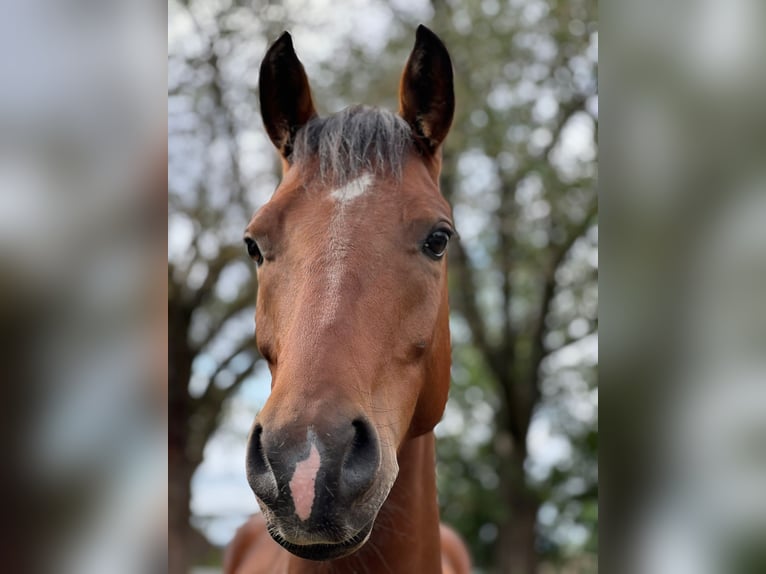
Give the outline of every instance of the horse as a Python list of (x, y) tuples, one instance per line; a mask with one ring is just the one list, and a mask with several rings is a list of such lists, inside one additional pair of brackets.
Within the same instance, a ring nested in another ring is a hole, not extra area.
[(268, 49), (261, 66), (259, 80), (261, 115), (269, 138), (281, 155), (282, 179), (270, 200), (255, 213), (244, 234), (245, 247), (257, 267), (256, 342), (273, 376), (271, 394), (255, 420), (247, 444), (246, 477), (262, 511), (238, 530), (223, 559), (226, 574), (396, 573), (468, 574), (471, 562), (465, 546), (455, 532), (440, 523), (436, 488), (434, 427), (443, 414), (449, 389), (451, 358), (446, 250), (455, 233), (450, 206), (440, 192), (441, 147), (452, 122), (455, 105), (451, 59), (442, 41), (422, 24), (399, 82), (399, 113), (357, 105), (322, 119), (315, 110), (308, 79), (287, 31)]

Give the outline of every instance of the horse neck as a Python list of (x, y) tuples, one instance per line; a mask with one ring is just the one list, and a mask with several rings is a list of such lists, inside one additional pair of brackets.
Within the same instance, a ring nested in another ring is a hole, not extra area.
[(397, 479), (379, 513), (369, 540), (358, 552), (351, 556), (327, 563), (306, 561), (293, 556), (291, 567), (287, 570), (292, 574), (345, 574), (355, 572), (367, 572), (371, 574), (414, 572), (421, 574), (441, 574), (439, 522), (435, 474), (435, 439), (432, 431), (415, 438), (407, 440), (401, 448), (398, 456), (399, 472)]
[(391, 572), (417, 572), (421, 574), (441, 573), (440, 560), (439, 514), (437, 498), (435, 467), (435, 438), (432, 431), (406, 442), (402, 447), (398, 458), (400, 469), (397, 479), (379, 514), (373, 534), (377, 536), (375, 542), (378, 549), (387, 547)]

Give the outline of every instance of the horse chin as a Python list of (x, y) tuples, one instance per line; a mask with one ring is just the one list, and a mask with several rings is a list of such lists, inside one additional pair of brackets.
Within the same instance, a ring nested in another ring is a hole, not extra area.
[(300, 558), (318, 561), (327, 561), (345, 557), (358, 551), (370, 538), (375, 521), (398, 475), (398, 466), (395, 461), (387, 467), (388, 471), (383, 473), (375, 487), (371, 488), (364, 499), (346, 508), (328, 507), (314, 507), (311, 521), (305, 522), (298, 519), (289, 505), (280, 513), (256, 497), (267, 525), (267, 529), (273, 540), (286, 550)]
[(371, 534), (374, 521), (363, 528), (355, 535), (348, 539), (337, 543), (305, 544), (295, 544), (284, 539), (280, 534), (269, 528), (269, 533), (276, 542), (286, 550), (300, 558), (317, 561), (325, 561), (338, 559), (353, 554), (363, 546), (368, 540)]
[[(265, 505), (261, 505), (267, 526), (267, 530), (274, 541), (287, 551), (303, 559), (319, 561), (327, 561), (345, 557), (358, 551), (370, 538), (379, 509), (377, 507), (367, 522), (355, 532), (350, 525), (330, 527), (329, 531), (302, 530), (297, 524), (280, 520)], [(338, 532), (342, 530), (346, 532), (346, 537), (336, 541), (330, 532)], [(361, 516), (356, 517), (362, 520)]]

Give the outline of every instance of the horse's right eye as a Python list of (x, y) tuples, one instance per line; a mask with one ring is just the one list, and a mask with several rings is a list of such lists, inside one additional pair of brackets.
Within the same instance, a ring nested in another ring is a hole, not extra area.
[(246, 245), (249, 256), (259, 265), (263, 263), (263, 256), (258, 246), (256, 241), (250, 237), (245, 237), (244, 241)]

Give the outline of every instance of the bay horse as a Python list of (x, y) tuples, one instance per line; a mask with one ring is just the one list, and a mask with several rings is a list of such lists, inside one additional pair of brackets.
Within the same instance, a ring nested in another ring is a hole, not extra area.
[(439, 523), (435, 475), (435, 426), (443, 414), (448, 392), (451, 365), (446, 250), (454, 231), (450, 206), (440, 193), (441, 148), (454, 114), (452, 63), (445, 47), (435, 34), (421, 25), (399, 85), (399, 114), (358, 105), (322, 119), (315, 111), (308, 80), (287, 31), (269, 48), (259, 71), (261, 113), (268, 135), (281, 155), (283, 176), (270, 201), (257, 211), (245, 231), (246, 248), (257, 266), (256, 336), (258, 349), (270, 367), (273, 388), (249, 435), (246, 460), (247, 478), (262, 511), (238, 530), (224, 558), (226, 574), (302, 574), (321, 573), (468, 574), (471, 565), (465, 546), (455, 533)]

